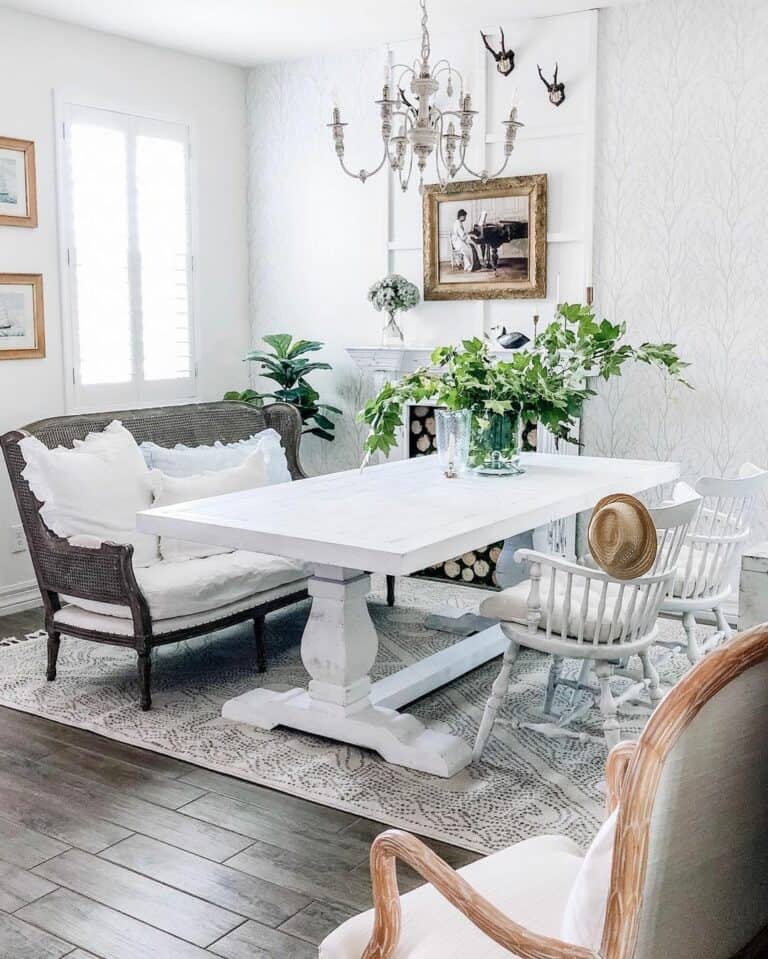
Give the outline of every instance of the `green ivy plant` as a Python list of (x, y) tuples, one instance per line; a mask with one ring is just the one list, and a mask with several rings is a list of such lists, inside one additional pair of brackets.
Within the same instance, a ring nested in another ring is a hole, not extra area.
[(319, 402), (319, 393), (306, 379), (313, 371), (333, 369), (329, 363), (309, 360), (304, 354), (320, 351), (324, 345), (320, 342), (301, 339), (294, 340), (290, 334), (273, 334), (264, 336), (263, 341), (273, 350), (254, 350), (246, 355), (245, 360), (259, 364), (259, 375), (278, 383), (278, 388), (271, 392), (259, 392), (251, 389), (227, 392), (223, 399), (244, 401), (261, 408), (266, 398), (291, 403), (299, 409), (304, 426), (303, 433), (317, 436), (331, 442), (335, 437), (335, 424), (325, 413), (342, 414), (341, 410), (329, 404)]
[(582, 413), (584, 401), (596, 392), (588, 387), (587, 376), (599, 376), (606, 380), (619, 375), (627, 360), (656, 366), (686, 385), (681, 372), (689, 365), (681, 360), (673, 343), (644, 343), (636, 348), (625, 342), (626, 324), (613, 324), (605, 319), (598, 321), (590, 306), (579, 304), (561, 304), (556, 319), (542, 331), (528, 349), (508, 353), (503, 360), (491, 354), (488, 342), (477, 338), (464, 340), (461, 347), (438, 347), (431, 355), (432, 367), (423, 367), (403, 377), (396, 383), (388, 382), (357, 416), (370, 429), (365, 444), (366, 459), (377, 451), (387, 456), (396, 443), (396, 430), (402, 426), (402, 408), (406, 402), (421, 403), (428, 399), (451, 410), (470, 409), (479, 425), (486, 425), (491, 414), (503, 414), (542, 424), (559, 440), (577, 443), (571, 431)]

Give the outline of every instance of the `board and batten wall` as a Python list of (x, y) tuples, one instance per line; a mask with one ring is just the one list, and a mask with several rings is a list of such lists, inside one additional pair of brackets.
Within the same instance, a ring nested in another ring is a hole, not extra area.
[[(764, 386), (768, 369), (768, 191), (765, 187), (768, 151), (768, 57), (768, 4), (763, 0), (657, 0), (600, 12), (595, 274), (597, 306), (610, 319), (626, 322), (632, 341), (669, 340), (678, 343), (682, 356), (692, 363), (687, 375), (694, 390), (670, 383), (654, 371), (636, 367), (603, 388), (587, 406), (582, 435), (588, 452), (601, 455), (648, 457), (681, 461), (687, 481), (702, 475), (735, 475), (744, 460), (768, 467), (768, 394)], [(758, 508), (755, 539), (768, 535), (768, 503)]]
[[(249, 73), (248, 88), (251, 288), (254, 343), (270, 332), (288, 332), (326, 342), (325, 354), (335, 371), (315, 375), (323, 397), (344, 409), (334, 444), (309, 439), (303, 456), (311, 472), (351, 467), (359, 463), (364, 435), (354, 416), (372, 390), (344, 351), (346, 347), (378, 345), (383, 317), (365, 300), (369, 285), (391, 270), (422, 286), (422, 216), (417, 174), (406, 194), (385, 171), (361, 184), (341, 172), (327, 127), (334, 98), (346, 122), (346, 161), (352, 170), (377, 166), (381, 141), (378, 111), (373, 102), (381, 96), (384, 63), (411, 63), (417, 52), (416, 40), (375, 50), (260, 66)], [(510, 77), (502, 78), (481, 42), (479, 28), (496, 35), (499, 26), (479, 23), (474, 31), (432, 36), (433, 60), (446, 56), (464, 74), (477, 111), (468, 163), (475, 169), (496, 169), (502, 156), (504, 127), (515, 89), (519, 89), (519, 118), (525, 123), (505, 175), (548, 173), (548, 294), (546, 300), (446, 301), (423, 302), (404, 316), (407, 345), (432, 347), (486, 332), (499, 323), (532, 334), (532, 314), (551, 319), (555, 303), (556, 275), (561, 274), (561, 298), (572, 301), (583, 299), (591, 262), (597, 14), (590, 11), (560, 17), (504, 22), (506, 41), (516, 51), (516, 68)], [(551, 71), (558, 58), (568, 97), (561, 108), (551, 106), (535, 65)], [(430, 164), (424, 182), (435, 178)]]
[[(0, 9), (0, 135), (36, 141), (39, 226), (36, 230), (0, 226), (0, 272), (43, 273), (47, 350), (46, 359), (0, 361), (0, 432), (65, 411), (64, 376), (72, 374), (63, 366), (56, 191), (56, 154), (54, 120), (54, 91), (60, 91), (89, 104), (190, 123), (192, 142), (193, 245), (196, 258), (194, 301), (198, 349), (200, 399), (219, 399), (227, 388), (246, 386), (247, 374), (241, 361), (249, 341), (247, 275), (245, 70), (36, 17)], [(37, 599), (28, 553), (11, 553), (11, 526), (20, 523), (4, 467), (0, 467), (0, 612)]]

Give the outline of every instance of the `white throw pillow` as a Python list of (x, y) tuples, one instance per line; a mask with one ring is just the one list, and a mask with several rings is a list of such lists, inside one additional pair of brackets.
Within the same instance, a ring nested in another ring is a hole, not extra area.
[(599, 953), (601, 944), (611, 877), (614, 844), (618, 814), (618, 808), (605, 821), (589, 847), (571, 890), (563, 917), (561, 929), (561, 940)]
[[(268, 485), (266, 459), (262, 450), (256, 448), (240, 466), (187, 477), (173, 477), (156, 470), (151, 471), (152, 481), (155, 497), (153, 506), (157, 507), (168, 506)], [(164, 560), (174, 562), (232, 552), (232, 548), (191, 542), (162, 535), (160, 539), (160, 551)]]
[(181, 477), (198, 475), (204, 472), (225, 469), (239, 465), (256, 449), (264, 450), (268, 474), (268, 483), (288, 482), (291, 478), (279, 433), (272, 429), (268, 429), (235, 443), (225, 444), (218, 441), (212, 446), (189, 447), (178, 443), (172, 450), (150, 442), (142, 443), (140, 449), (148, 466), (152, 469), (159, 469), (168, 476)]
[(119, 421), (114, 421), (102, 432), (89, 434), (84, 441), (76, 440), (73, 448), (60, 447), (49, 449), (35, 437), (26, 437), (18, 444), (26, 463), (22, 475), (41, 504), (40, 514), (47, 527), (57, 535), (68, 538), (87, 536), (101, 542), (106, 541), (134, 545), (133, 563), (137, 568), (159, 561), (158, 537), (136, 531), (136, 513), (152, 506), (152, 489), (149, 472), (133, 436)]

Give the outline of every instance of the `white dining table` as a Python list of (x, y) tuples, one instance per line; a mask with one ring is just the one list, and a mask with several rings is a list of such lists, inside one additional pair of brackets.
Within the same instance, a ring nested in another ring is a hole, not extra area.
[(312, 568), (308, 589), (313, 601), (301, 643), (301, 657), (309, 676), (307, 687), (282, 692), (260, 687), (228, 701), (221, 710), (224, 718), (266, 729), (281, 726), (376, 750), (386, 761), (444, 777), (451, 776), (471, 762), (471, 746), (458, 737), (428, 728), (401, 707), (503, 653), (507, 641), (496, 624), (372, 684), (370, 677), (379, 643), (366, 603), (371, 573), (404, 575), (592, 507), (602, 496), (617, 492), (637, 493), (679, 478), (677, 463), (534, 453), (522, 455), (523, 474), (512, 477), (464, 476), (446, 479), (436, 457), (422, 457), (328, 475), (144, 511), (137, 516), (139, 530), (180, 539), (305, 560)]

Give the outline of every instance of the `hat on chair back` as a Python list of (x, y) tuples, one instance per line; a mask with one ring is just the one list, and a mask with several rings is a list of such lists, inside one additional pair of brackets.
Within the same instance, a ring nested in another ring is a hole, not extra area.
[(646, 507), (636, 498), (628, 494), (619, 493), (605, 497), (598, 502), (593, 511), (588, 528), (588, 541), (591, 554), (598, 566), (614, 578), (628, 580), (641, 576), (653, 566), (657, 550), (657, 535), (653, 520)]

